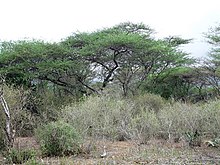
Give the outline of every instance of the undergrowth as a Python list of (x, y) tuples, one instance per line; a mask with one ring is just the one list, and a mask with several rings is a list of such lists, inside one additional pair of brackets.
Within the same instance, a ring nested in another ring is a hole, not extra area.
[(219, 136), (220, 126), (220, 101), (211, 102), (207, 104), (200, 105), (196, 105), (177, 102), (171, 103), (158, 96), (150, 94), (143, 95), (130, 98), (123, 98), (103, 96), (95, 96), (86, 98), (83, 102), (65, 107), (62, 111), (62, 118), (76, 128), (84, 137), (91, 136), (95, 138), (105, 138), (113, 140), (126, 140), (130, 139), (134, 140), (138, 140), (145, 144), (150, 138), (160, 138), (168, 140), (173, 140), (177, 142), (182, 139), (187, 140), (187, 135), (195, 134), (197, 131), (199, 138), (190, 138), (194, 141), (204, 137), (214, 138)]

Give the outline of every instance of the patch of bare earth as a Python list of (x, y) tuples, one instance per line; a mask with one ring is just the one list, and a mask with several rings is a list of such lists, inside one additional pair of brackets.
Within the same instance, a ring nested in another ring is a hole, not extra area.
[[(73, 159), (74, 164), (220, 164), (220, 155), (219, 149), (213, 148), (208, 147), (204, 145), (202, 147), (198, 147), (190, 148), (187, 144), (182, 142), (180, 143), (170, 143), (165, 141), (159, 140), (152, 140), (145, 144), (140, 144), (133, 142), (135, 141), (117, 142), (101, 141), (97, 142), (97, 146), (98, 146), (96, 154), (92, 154), (88, 159), (78, 158)], [(100, 158), (99, 152), (101, 154), (104, 146), (106, 146), (107, 156), (104, 158)]]
[(14, 148), (21, 149), (34, 149), (38, 150), (39, 149), (39, 145), (34, 137), (18, 137), (20, 138), (16, 138), (14, 142)]
[[(59, 165), (63, 164), (72, 165), (103, 165), (101, 164), (112, 165), (118, 164), (122, 165), (153, 164), (200, 164), (204, 165), (211, 164), (220, 164), (220, 149), (216, 148), (211, 148), (203, 145), (199, 147), (190, 148), (187, 144), (183, 142), (177, 143), (169, 142), (161, 140), (152, 140), (145, 144), (140, 144), (133, 141), (115, 141), (115, 142), (104, 140), (89, 140), (82, 146), (83, 152), (79, 155), (64, 157), (40, 158), (38, 159), (41, 163), (51, 165)], [(18, 138), (15, 144), (19, 144), (19, 148), (33, 148), (39, 151), (39, 146), (34, 138)], [(105, 149), (106, 151), (106, 156), (101, 157), (101, 153), (102, 155)]]

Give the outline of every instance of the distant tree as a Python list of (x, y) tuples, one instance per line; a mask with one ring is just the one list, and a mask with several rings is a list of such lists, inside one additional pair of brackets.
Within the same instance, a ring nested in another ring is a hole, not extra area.
[(210, 28), (209, 32), (205, 34), (207, 41), (212, 47), (212, 48), (208, 55), (208, 59), (205, 59), (202, 66), (200, 66), (200, 74), (203, 75), (203, 82), (210, 88), (208, 89), (213, 91), (215, 95), (220, 95), (220, 25), (217, 26), (213, 28)]
[(209, 56), (212, 62), (215, 66), (219, 66), (220, 64), (220, 25), (213, 28), (210, 28), (208, 33), (205, 34), (205, 36), (207, 40), (207, 41), (212, 47), (211, 51), (209, 52)]
[(220, 67), (220, 29), (218, 25), (217, 27), (211, 28), (208, 33), (205, 34), (208, 43), (211, 44), (212, 48), (208, 55), (208, 57), (202, 60), (198, 61), (196, 66), (191, 70), (193, 70), (188, 77), (189, 82), (193, 88), (194, 90), (193, 94), (188, 97), (192, 100), (197, 101), (211, 99), (215, 97), (219, 97), (220, 93), (220, 71), (219, 73)]

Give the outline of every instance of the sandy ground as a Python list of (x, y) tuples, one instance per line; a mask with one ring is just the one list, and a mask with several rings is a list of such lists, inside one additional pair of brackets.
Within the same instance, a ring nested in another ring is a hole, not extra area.
[[(82, 147), (84, 152), (79, 155), (71, 156), (68, 157), (36, 158), (38, 162), (47, 165), (65, 165), (63, 164), (72, 165), (100, 165), (104, 164), (109, 165), (113, 165), (117, 164), (122, 165), (143, 164), (182, 164), (205, 164), (203, 165), (212, 164), (220, 164), (220, 148), (213, 148), (203, 145), (200, 147), (196, 147), (192, 148), (187, 145), (188, 144), (183, 142), (177, 143), (169, 142), (161, 140), (151, 140), (146, 144), (140, 144), (134, 141), (119, 141), (95, 140), (89, 140), (84, 143)], [(17, 138), (15, 142), (15, 147), (22, 149), (28, 149), (32, 148), (39, 151), (39, 146), (34, 138), (30, 137), (26, 137), (24, 138)], [(0, 159), (0, 164), (4, 164), (3, 156)], [(106, 156), (102, 157), (100, 156), (106, 151)]]

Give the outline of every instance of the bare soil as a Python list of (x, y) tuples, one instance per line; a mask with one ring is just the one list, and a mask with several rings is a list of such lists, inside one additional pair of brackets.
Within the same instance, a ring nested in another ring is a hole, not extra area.
[[(187, 143), (183, 142), (176, 143), (172, 142), (168, 142), (163, 140), (151, 140), (146, 144), (140, 144), (134, 141), (117, 141), (97, 140), (91, 139), (82, 145), (83, 151), (81, 154), (67, 157), (60, 157), (44, 158), (38, 157), (37, 160), (39, 163), (47, 165), (65, 165), (63, 164), (72, 165), (103, 165), (101, 164), (110, 165), (114, 165), (118, 164), (120, 165), (155, 164), (194, 164), (200, 164), (204, 165), (215, 164), (215, 165), (220, 164), (220, 148), (215, 148), (209, 147), (204, 144), (200, 147), (195, 147), (193, 148), (189, 147)], [(17, 138), (15, 142), (15, 147), (21, 149), (31, 149), (39, 150), (39, 146), (35, 139), (31, 137), (27, 137), (23, 138)], [(3, 157), (0, 157), (0, 164), (4, 164)], [(104, 150), (106, 150), (106, 156), (102, 157), (99, 155), (103, 154)]]

